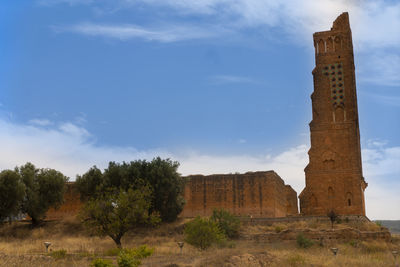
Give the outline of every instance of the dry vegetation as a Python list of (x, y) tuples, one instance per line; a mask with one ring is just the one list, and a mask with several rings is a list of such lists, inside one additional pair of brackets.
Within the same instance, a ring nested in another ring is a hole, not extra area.
[[(172, 224), (164, 225), (156, 229), (145, 229), (127, 234), (122, 241), (123, 247), (134, 247), (145, 244), (156, 249), (154, 255), (143, 261), (143, 266), (244, 266), (248, 267), (257, 266), (394, 266), (394, 259), (391, 253), (392, 250), (400, 250), (400, 235), (394, 236), (392, 242), (388, 243), (380, 241), (354, 241), (338, 243), (334, 241), (321, 247), (317, 241), (311, 248), (305, 249), (298, 248), (295, 241), (284, 241), (271, 243), (259, 242), (252, 240), (236, 240), (221, 247), (215, 247), (202, 252), (185, 243), (182, 255), (176, 242), (183, 240), (182, 230), (184, 221)], [(97, 257), (112, 259), (115, 263), (115, 246), (111, 238), (91, 236), (83, 229), (77, 221), (73, 219), (60, 222), (48, 222), (40, 228), (31, 229), (29, 224), (21, 222), (0, 226), (0, 266), (88, 266), (93, 259)], [(245, 233), (278, 232), (288, 229), (325, 229), (330, 228), (329, 224), (319, 223), (315, 221), (308, 222), (279, 223), (268, 226), (246, 226), (242, 228)], [(348, 227), (354, 227), (361, 230), (378, 231), (380, 227), (372, 223), (345, 223), (336, 225), (335, 228)], [(45, 254), (44, 241), (52, 241), (51, 251)], [(332, 246), (339, 247), (338, 256), (334, 257), (330, 250)]]

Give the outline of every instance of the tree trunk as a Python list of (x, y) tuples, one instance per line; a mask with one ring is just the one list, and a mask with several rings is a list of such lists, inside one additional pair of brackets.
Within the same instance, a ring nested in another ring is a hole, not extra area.
[(121, 238), (122, 237), (112, 237), (113, 240), (119, 249), (122, 249)]

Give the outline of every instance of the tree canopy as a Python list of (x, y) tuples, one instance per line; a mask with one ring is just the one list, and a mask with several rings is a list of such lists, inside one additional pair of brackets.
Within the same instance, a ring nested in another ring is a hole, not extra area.
[(16, 169), (19, 174), (20, 175), (25, 186), (25, 196), (22, 205), (22, 211), (30, 216), (33, 224), (39, 223), (45, 216), (50, 207), (58, 208), (63, 202), (65, 189), (65, 183), (69, 180), (62, 173), (53, 169), (37, 169), (32, 163), (26, 163), (26, 164)]
[(8, 217), (19, 214), (21, 203), (25, 195), (25, 187), (18, 172), (11, 170), (5, 170), (0, 173), (0, 222), (4, 221)]
[(103, 192), (112, 189), (110, 188), (122, 189), (126, 191), (130, 188), (139, 188), (147, 185), (151, 190), (149, 213), (158, 212), (163, 221), (174, 221), (183, 208), (184, 203), (183, 194), (185, 180), (177, 171), (180, 163), (166, 159), (162, 159), (158, 157), (151, 161), (141, 160), (120, 163), (110, 162), (107, 169), (102, 172), (95, 166), (81, 176), (78, 176), (76, 182), (82, 197), (85, 199), (95, 198)]
[(109, 191), (88, 200), (81, 211), (80, 216), (85, 225), (99, 234), (108, 236), (112, 238), (116, 245), (120, 248), (122, 248), (121, 239), (126, 232), (132, 228), (144, 225), (152, 225), (159, 222), (159, 217), (148, 212), (151, 204), (151, 189), (147, 186), (136, 189), (132, 189), (115, 191)]

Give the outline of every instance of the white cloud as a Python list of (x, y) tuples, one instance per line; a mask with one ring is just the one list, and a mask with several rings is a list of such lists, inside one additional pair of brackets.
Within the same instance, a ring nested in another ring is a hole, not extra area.
[(110, 38), (115, 38), (121, 40), (127, 40), (136, 38), (143, 39), (147, 41), (156, 41), (168, 43), (169, 42), (175, 42), (185, 40), (189, 40), (213, 37), (220, 30), (210, 27), (210, 29), (202, 28), (191, 26), (184, 26), (168, 25), (160, 27), (146, 27), (129, 24), (120, 25), (122, 24), (114, 25), (105, 24), (81, 23), (70, 27), (52, 27), (57, 32), (69, 31), (91, 36), (100, 36)]
[(29, 123), (34, 125), (43, 126), (48, 126), (52, 124), (52, 122), (50, 120), (46, 119), (33, 119), (29, 120)]
[[(291, 185), (299, 194), (304, 187), (304, 167), (308, 164), (307, 145), (301, 145), (274, 155), (268, 153), (257, 155), (242, 154), (238, 155), (209, 155), (191, 151), (183, 151), (174, 154), (164, 150), (151, 150), (139, 151), (133, 148), (127, 147), (99, 146), (93, 142), (93, 136), (85, 129), (69, 122), (59, 125), (45, 128), (38, 126), (26, 125), (13, 123), (8, 120), (0, 119), (0, 169), (13, 168), (29, 161), (40, 167), (49, 167), (59, 170), (74, 179), (75, 175), (85, 173), (91, 166), (96, 165), (100, 168), (105, 168), (110, 160), (119, 162), (140, 159), (151, 159), (157, 156), (164, 158), (170, 158), (181, 163), (179, 170), (183, 175), (194, 174), (233, 173), (238, 172), (274, 170), (282, 177), (286, 183)], [(400, 185), (400, 147), (388, 147), (385, 142), (372, 140), (363, 151), (364, 174), (369, 185), (366, 191), (366, 197), (367, 215), (373, 219), (400, 219), (400, 210), (396, 208), (400, 206), (400, 196), (398, 192)]]
[[(99, 36), (123, 40), (139, 38), (149, 41), (156, 41), (164, 43), (207, 38), (218, 38), (222, 40), (231, 40), (227, 36), (233, 33), (246, 36), (246, 30), (258, 29), (259, 35), (270, 36), (277, 32), (285, 34), (292, 43), (313, 49), (311, 36), (313, 32), (329, 30), (335, 18), (344, 11), (349, 11), (353, 35), (354, 45), (360, 64), (360, 81), (376, 84), (394, 86), (400, 86), (399, 69), (400, 65), (400, 3), (395, 1), (381, 0), (293, 0), (289, 1), (281, 0), (204, 0), (200, 1), (188, 0), (117, 0), (113, 1), (101, 0), (97, 1), (85, 0), (42, 0), (38, 2), (44, 5), (53, 5), (59, 3), (90, 5), (101, 16), (101, 9), (106, 14), (120, 10), (127, 10), (139, 7), (151, 13), (153, 8), (166, 8), (164, 15), (160, 17), (154, 11), (155, 21), (161, 22), (154, 26), (129, 24), (83, 23), (68, 27), (52, 27), (57, 31), (70, 31), (92, 36)], [(182, 25), (182, 19), (190, 18), (192, 25)]]

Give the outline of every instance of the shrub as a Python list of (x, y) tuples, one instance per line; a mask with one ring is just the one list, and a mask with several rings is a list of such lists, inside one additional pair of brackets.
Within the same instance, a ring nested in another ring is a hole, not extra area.
[(302, 248), (307, 248), (311, 247), (314, 243), (313, 241), (307, 238), (301, 233), (297, 235), (296, 241), (298, 246)]
[(154, 249), (153, 248), (149, 248), (145, 245), (144, 245), (134, 249), (124, 249), (120, 250), (119, 255), (117, 262), (119, 267), (135, 267), (140, 265), (141, 264), (141, 260), (152, 255), (154, 253)]
[(190, 222), (186, 224), (184, 231), (185, 239), (188, 243), (202, 250), (204, 250), (211, 246), (212, 244), (220, 242), (226, 238), (219, 228), (216, 222), (213, 221), (206, 218), (202, 218), (198, 216)]
[(117, 262), (119, 267), (136, 267), (140, 265), (141, 263), (141, 261), (140, 260), (135, 258), (133, 255), (128, 252), (124, 251), (126, 250), (121, 250)]
[(90, 267), (114, 267), (114, 266), (111, 261), (112, 260), (105, 260), (100, 258), (96, 258), (98, 259), (93, 260), (90, 265)]
[(278, 225), (274, 227), (276, 228), (274, 229), (276, 233), (280, 233), (284, 228), (282, 226)]
[(376, 221), (375, 224), (380, 227), (382, 227), (382, 222), (380, 221)]
[(239, 233), (240, 224), (240, 220), (232, 214), (229, 212), (223, 209), (214, 209), (211, 218), (212, 221), (216, 222), (218, 226), (224, 235), (230, 238), (237, 237)]
[(56, 259), (62, 259), (66, 257), (67, 253), (68, 252), (64, 249), (59, 249), (61, 250), (56, 250), (51, 252), (50, 255), (52, 257)]

